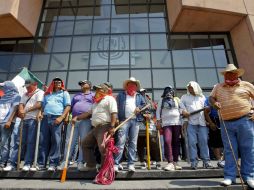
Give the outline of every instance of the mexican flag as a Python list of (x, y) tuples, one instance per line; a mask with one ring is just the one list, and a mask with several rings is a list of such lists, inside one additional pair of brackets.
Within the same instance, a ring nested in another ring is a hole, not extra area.
[(43, 84), (44, 86), (43, 82), (42, 82), (31, 72), (25, 67), (24, 67), (20, 73), (12, 79), (12, 81), (18, 89), (19, 93), (21, 96), (26, 92), (26, 88), (24, 87), (25, 81), (26, 80), (30, 79), (37, 82), (38, 84), (38, 88), (43, 89)]

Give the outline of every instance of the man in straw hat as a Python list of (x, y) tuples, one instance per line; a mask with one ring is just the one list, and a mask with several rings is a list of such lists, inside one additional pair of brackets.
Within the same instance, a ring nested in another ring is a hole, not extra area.
[(116, 145), (119, 150), (115, 157), (115, 164), (114, 169), (117, 173), (120, 167), (119, 165), (122, 157), (125, 143), (128, 137), (128, 170), (133, 172), (135, 171), (134, 162), (136, 157), (137, 147), (137, 143), (139, 128), (139, 124), (136, 122), (141, 122), (144, 120), (143, 116), (139, 113), (141, 109), (145, 104), (145, 100), (141, 94), (137, 92), (140, 88), (140, 82), (133, 77), (128, 78), (130, 79), (124, 81), (123, 84), (124, 91), (120, 92), (117, 97), (118, 111), (118, 118), (121, 123), (126, 119), (130, 117), (134, 113), (138, 114), (131, 119), (118, 130), (116, 136)]
[(234, 155), (238, 160), (238, 148), (240, 153), (241, 159), (241, 174), (243, 181), (247, 183), (251, 188), (254, 188), (254, 113), (250, 114), (252, 107), (251, 102), (254, 98), (254, 86), (250, 83), (239, 79), (244, 73), (244, 69), (238, 69), (232, 64), (228, 64), (224, 71), (220, 72), (224, 77), (224, 82), (216, 85), (213, 90), (210, 97), (210, 101), (213, 106), (218, 109), (222, 120), (221, 133), (224, 147), (225, 161), (226, 161), (224, 169), (224, 179), (220, 184), (224, 186), (228, 186), (235, 182), (236, 178), (236, 173), (237, 165), (233, 157), (229, 143), (231, 142)]

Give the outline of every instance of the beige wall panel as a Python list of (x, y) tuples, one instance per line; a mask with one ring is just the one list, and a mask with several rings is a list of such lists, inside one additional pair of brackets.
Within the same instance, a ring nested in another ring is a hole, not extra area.
[(14, 11), (12, 10), (16, 8), (19, 3), (19, 1), (15, 0), (0, 0), (0, 15), (9, 14), (7, 13), (11, 13)]
[(169, 22), (170, 28), (173, 28), (173, 26), (177, 19), (182, 9), (182, 5), (181, 1), (177, 0), (167, 0), (167, 7), (169, 18)]
[(245, 5), (247, 9), (248, 14), (254, 15), (254, 0), (244, 0)]
[(235, 50), (238, 63), (241, 68), (245, 69), (245, 74), (243, 75), (243, 79), (250, 82), (254, 81), (254, 73), (253, 75), (254, 67), (254, 43), (252, 34), (249, 29), (248, 24), (248, 22), (245, 18), (240, 24), (231, 31), (231, 35), (233, 43), (234, 48)]

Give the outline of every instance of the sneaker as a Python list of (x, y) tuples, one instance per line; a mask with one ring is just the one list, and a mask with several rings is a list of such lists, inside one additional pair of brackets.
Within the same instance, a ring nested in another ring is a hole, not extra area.
[(24, 165), (22, 169), (22, 171), (29, 171), (30, 169), (30, 165)]
[(86, 166), (88, 165), (85, 166), (79, 169), (81, 170), (78, 171), (96, 171), (96, 167), (94, 166), (95, 167)]
[(132, 164), (128, 166), (128, 171), (131, 172), (135, 172), (135, 168), (133, 164)]
[(146, 170), (147, 169), (147, 165), (146, 162), (142, 162), (141, 164), (141, 168), (142, 170)]
[(166, 171), (174, 171), (175, 169), (174, 164), (172, 163), (168, 163), (164, 169)]
[(174, 163), (175, 170), (182, 170), (182, 167), (180, 165), (179, 166), (177, 162)]
[(157, 170), (162, 170), (162, 168), (159, 162), (158, 164), (157, 162), (156, 167)]
[(79, 171), (83, 171), (85, 167), (83, 163), (81, 162), (80, 161), (77, 165), (77, 168)]
[(249, 187), (254, 189), (254, 179), (250, 179), (245, 182), (247, 183)]
[(8, 165), (2, 169), (4, 170), (2, 171), (11, 171), (15, 170), (14, 166), (10, 165)]
[(233, 183), (231, 179), (223, 179), (225, 180), (221, 181), (220, 185), (223, 186), (229, 186)]
[(158, 162), (154, 161), (153, 160), (152, 165), (156, 165), (157, 163)]
[(116, 173), (119, 172), (119, 168), (118, 165), (114, 165), (114, 170)]
[(48, 171), (50, 171), (54, 172), (56, 169), (56, 167), (54, 166), (49, 166)]
[[(65, 165), (66, 162), (64, 160), (58, 167), (57, 165), (57, 170), (61, 171), (62, 170), (64, 169)], [(67, 167), (68, 167), (68, 166), (67, 165)]]
[(123, 166), (120, 164), (119, 163), (118, 168), (119, 170), (123, 170)]
[(198, 162), (192, 162), (191, 165), (191, 169), (193, 170), (197, 170)]
[(215, 167), (209, 162), (205, 162), (207, 163), (203, 163), (203, 168), (206, 169), (214, 169)]
[(5, 164), (1, 163), (3, 164), (0, 164), (0, 169), (4, 169), (5, 168)]
[(219, 161), (217, 164), (218, 167), (220, 168), (224, 168), (225, 164), (225, 160), (221, 160), (223, 161)]

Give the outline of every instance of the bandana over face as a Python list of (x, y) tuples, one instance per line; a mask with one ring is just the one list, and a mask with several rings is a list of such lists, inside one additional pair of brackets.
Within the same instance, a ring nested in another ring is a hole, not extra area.
[(237, 73), (230, 72), (226, 72), (224, 76), (225, 82), (227, 85), (233, 86), (237, 84), (239, 82), (238, 75)]
[(127, 85), (127, 89), (126, 90), (128, 95), (133, 96), (134, 96), (137, 91), (137, 85), (134, 83), (128, 83)]

